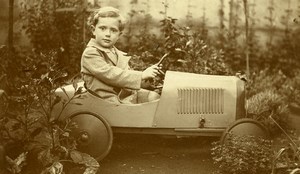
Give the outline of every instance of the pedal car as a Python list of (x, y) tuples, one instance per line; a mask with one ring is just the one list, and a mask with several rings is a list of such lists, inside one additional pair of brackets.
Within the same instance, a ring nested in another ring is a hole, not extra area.
[[(82, 151), (87, 153), (99, 160), (103, 159), (110, 151), (113, 141), (113, 133), (128, 133), (151, 134), (167, 135), (186, 136), (220, 136), (223, 142), (229, 132), (240, 134), (266, 135), (264, 127), (254, 120), (245, 118), (245, 96), (244, 81), (235, 76), (205, 75), (171, 71), (165, 72), (165, 78), (160, 98), (151, 102), (134, 104), (118, 104), (107, 102), (88, 91), (83, 92), (65, 107), (61, 114), (62, 105), (58, 106), (53, 114), (57, 116), (60, 112), (63, 120), (69, 118), (71, 122), (75, 122), (77, 126), (73, 131), (74, 136), (76, 136), (78, 141), (78, 148)], [(56, 94), (64, 98), (70, 97), (75, 94), (73, 85), (69, 85), (56, 91)], [(83, 81), (77, 84), (83, 87)]]

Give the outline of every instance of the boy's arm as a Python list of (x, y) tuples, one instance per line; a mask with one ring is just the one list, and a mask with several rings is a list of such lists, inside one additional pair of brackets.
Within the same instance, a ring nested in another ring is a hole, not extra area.
[(82, 61), (83, 73), (84, 73), (92, 75), (99, 80), (103, 82), (112, 86), (123, 88), (136, 89), (140, 89), (141, 85), (142, 76), (142, 72), (138, 71), (130, 70), (124, 70), (118, 67), (108, 64), (105, 60), (104, 56), (99, 53), (95, 48), (87, 48), (84, 52), (82, 57)]

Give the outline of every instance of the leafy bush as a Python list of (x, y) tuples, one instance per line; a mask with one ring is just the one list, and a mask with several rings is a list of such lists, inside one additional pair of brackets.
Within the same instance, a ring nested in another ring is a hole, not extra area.
[[(63, 108), (69, 104), (72, 104), (72, 99), (80, 97), (81, 88), (77, 88), (75, 81), (73, 84), (75, 91), (74, 96), (67, 101), (61, 101), (62, 99), (55, 95), (55, 90), (64, 84), (66, 74), (57, 65), (57, 57), (55, 52), (47, 52), (49, 53), (34, 55), (39, 57), (40, 62), (35, 62), (36, 58), (28, 57), (24, 63), (21, 68), (27, 70), (24, 75), (17, 77), (10, 82), (14, 92), (8, 96), (8, 106), (5, 113), (0, 120), (1, 144), (5, 146), (6, 154), (7, 168), (10, 173), (24, 173), (28, 172), (39, 173), (48, 173), (54, 170), (58, 170), (62, 172), (67, 165), (63, 165), (66, 163), (76, 164), (85, 168), (85, 172), (92, 173), (96, 173), (99, 167), (98, 162), (93, 158), (87, 154), (82, 153), (76, 150), (76, 139), (70, 135), (70, 131), (72, 127), (76, 126), (68, 120), (61, 122), (51, 117), (53, 106), (60, 102), (63, 102)], [(27, 69), (28, 67), (33, 68), (33, 70)]]
[(292, 135), (287, 134), (286, 137), (280, 137), (280, 141), (279, 141), (277, 146), (280, 147), (276, 152), (273, 159), (272, 169), (272, 173), (286, 173), (295, 174), (300, 172), (300, 166), (299, 168), (300, 162), (300, 156), (299, 135), (295, 134), (290, 134)]
[(58, 36), (58, 31), (54, 24), (55, 19), (54, 17), (54, 13), (55, 13), (53, 5), (46, 0), (44, 1), (36, 1), (32, 3), (27, 2), (29, 1), (23, 2), (21, 4), (22, 10), (20, 15), (22, 20), (23, 20), (23, 28), (30, 38), (31, 42), (33, 45), (33, 47), (39, 51), (42, 50), (49, 50), (54, 48), (58, 48), (60, 43), (60, 39)]
[[(136, 36), (137, 40), (135, 44), (131, 44), (132, 49), (128, 50), (130, 54), (136, 55), (131, 62), (134, 69), (142, 70), (151, 64), (157, 63), (162, 56), (167, 53), (168, 55), (163, 64), (165, 70), (170, 70), (206, 74), (216, 74), (221, 75), (230, 74), (231, 70), (224, 60), (223, 52), (206, 43), (201, 37), (203, 36), (187, 27), (179, 27), (176, 23), (176, 19), (169, 17), (160, 21), (162, 26), (160, 26), (162, 34), (157, 36), (156, 35), (144, 32)], [(124, 45), (120, 45), (121, 49), (127, 47)], [(159, 38), (163, 36), (163, 39)]]
[(285, 84), (284, 82), (279, 90), (279, 93), (285, 96), (286, 102), (289, 104), (294, 104), (299, 107), (300, 105), (300, 71), (298, 70), (293, 72), (295, 73), (295, 76), (291, 78), (287, 78), (285, 82)]
[[(288, 116), (290, 109), (291, 105), (299, 106), (300, 102), (299, 93), (300, 95), (300, 87), (299, 89), (300, 81), (299, 76), (289, 77), (280, 71), (275, 71), (268, 69), (264, 69), (259, 72), (252, 75), (252, 78), (247, 85), (248, 108), (248, 112), (251, 117), (256, 119), (264, 123), (274, 135), (278, 129), (268, 118), (272, 113), (273, 118), (284, 128), (288, 128), (287, 126)], [(294, 73), (299, 74), (299, 71), (295, 71)]]
[(276, 71), (266, 68), (252, 74), (249, 82), (247, 85), (248, 97), (252, 97), (254, 95), (267, 89), (276, 91), (277, 93), (280, 90), (287, 80), (288, 79), (280, 70)]
[[(53, 50), (59, 53), (59, 58), (58, 60), (61, 66), (65, 66), (70, 74), (76, 74), (80, 68), (80, 59), (85, 43), (84, 37), (88, 33), (84, 33), (86, 25), (81, 22), (86, 18), (85, 7), (83, 5), (81, 0), (70, 0), (64, 1), (60, 0), (56, 1), (44, 0), (40, 1), (36, 0), (26, 0), (21, 2), (21, 11), (20, 15), (22, 24), (22, 28), (29, 37), (33, 49), (38, 53)], [(63, 8), (68, 9), (65, 11), (58, 11), (59, 8)]]
[(279, 129), (269, 117), (270, 116), (276, 120), (283, 128), (287, 128), (288, 112), (288, 107), (285, 102), (283, 97), (275, 92), (274, 90), (266, 89), (266, 90), (259, 93), (255, 95), (248, 99), (248, 109), (247, 107), (248, 116), (253, 118), (254, 119), (259, 121), (264, 124), (271, 134), (272, 135), (276, 135), (277, 132), (278, 134)]
[(223, 145), (218, 142), (213, 143), (214, 147), (211, 149), (214, 163), (217, 166), (220, 173), (229, 174), (254, 174), (269, 173), (271, 172), (272, 156), (272, 151), (271, 149), (272, 141), (263, 139), (252, 136), (239, 136), (230, 134), (228, 139)]

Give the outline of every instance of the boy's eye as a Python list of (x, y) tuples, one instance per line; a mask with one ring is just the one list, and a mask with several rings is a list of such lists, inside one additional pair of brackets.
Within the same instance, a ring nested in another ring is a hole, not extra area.
[(106, 30), (106, 27), (102, 26), (100, 26), (99, 29), (102, 30)]
[(117, 33), (119, 30), (113, 28), (113, 29), (110, 30), (114, 33)]

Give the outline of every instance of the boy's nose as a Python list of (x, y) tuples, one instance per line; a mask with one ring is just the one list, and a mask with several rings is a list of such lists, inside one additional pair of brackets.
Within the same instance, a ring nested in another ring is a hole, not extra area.
[(106, 30), (105, 33), (106, 36), (110, 36), (111, 34), (110, 30)]

